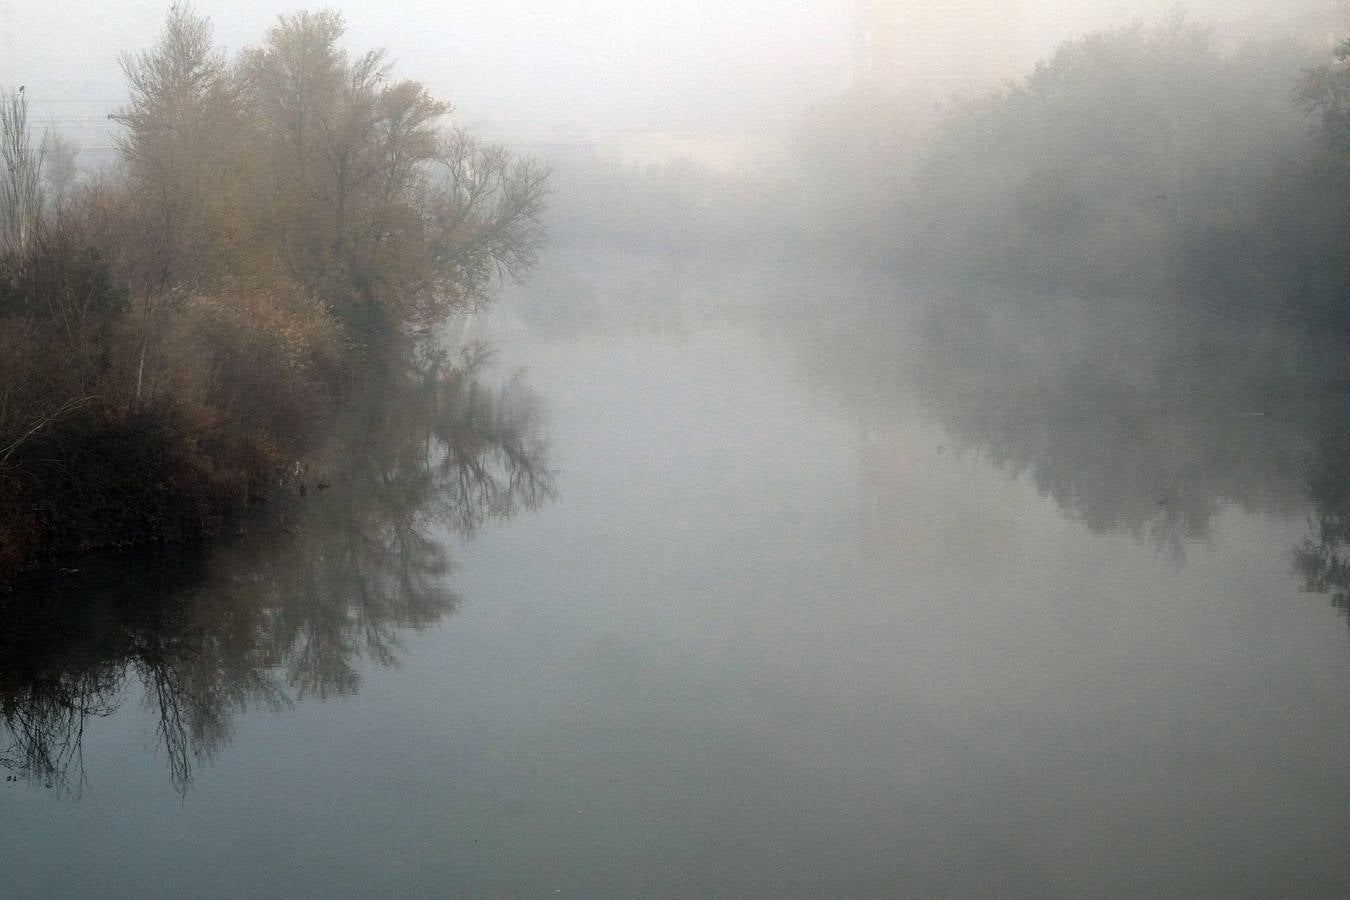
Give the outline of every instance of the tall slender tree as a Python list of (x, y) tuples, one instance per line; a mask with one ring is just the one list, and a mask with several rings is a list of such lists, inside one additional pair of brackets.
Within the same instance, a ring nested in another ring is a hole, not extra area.
[(0, 174), (0, 240), (5, 248), (21, 258), (37, 219), (41, 214), (43, 201), (42, 178), (44, 147), (42, 143), (34, 143), (28, 127), (28, 107), (23, 85), (14, 92), (0, 90), (0, 161), (5, 169)]

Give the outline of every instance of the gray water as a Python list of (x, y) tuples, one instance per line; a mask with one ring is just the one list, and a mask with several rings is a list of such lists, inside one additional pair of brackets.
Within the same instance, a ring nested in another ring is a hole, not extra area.
[[(1343, 895), (1349, 888), (1350, 631), (1342, 614), (1350, 417), (1333, 372), (1281, 330), (1153, 306), (1108, 311), (1087, 301), (945, 296), (854, 273), (556, 257), (530, 287), (469, 328), (497, 351), (453, 415), (446, 442), (411, 415), (412, 439), (349, 439), (376, 462), (208, 547), (99, 562), (47, 577), (4, 605), (0, 740), (29, 735), (4, 755), (0, 894), (16, 896), (506, 896)], [(527, 470), (495, 451), (515, 440)]]

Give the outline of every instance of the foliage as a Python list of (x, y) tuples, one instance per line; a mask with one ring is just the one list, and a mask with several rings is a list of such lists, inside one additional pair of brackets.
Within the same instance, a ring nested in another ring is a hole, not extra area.
[(1350, 73), (1344, 65), (1350, 60), (1350, 37), (1337, 44), (1333, 54), (1336, 65), (1323, 65), (1306, 69), (1296, 91), (1296, 99), (1306, 110), (1320, 117), (1320, 137), (1330, 149), (1340, 154), (1350, 153)]
[(42, 176), (43, 150), (41, 144), (35, 144), (28, 129), (27, 101), (21, 87), (17, 92), (0, 91), (0, 162), (3, 166), (0, 176), (0, 246), (9, 251), (22, 251), (29, 232), (42, 208)]
[(383, 49), (351, 57), (341, 45), (344, 22), (331, 10), (281, 16), (258, 45), (229, 60), (214, 44), (210, 22), (186, 5), (174, 5), (156, 46), (121, 58), (131, 100), (118, 114), (121, 167), (105, 178), (78, 182), (69, 170), (71, 148), (30, 138), (23, 92), (0, 95), (0, 306), (0, 557), (14, 565), (48, 552), (183, 537), (212, 529), (221, 516), (261, 497), (314, 454), (341, 402), (374, 365), (400, 359), (409, 336), (448, 316), (487, 305), (500, 281), (525, 277), (539, 248), (547, 171), (442, 125), (451, 108), (413, 80), (396, 79)]
[[(1024, 77), (983, 93), (953, 98), (937, 110), (921, 107), (903, 96), (856, 90), (815, 108), (797, 142), (810, 212), (804, 221), (827, 235), (838, 252), (941, 281), (987, 281), (1039, 292), (1125, 299), (1159, 295), (1243, 317), (1262, 316), (1322, 326), (1344, 326), (1350, 267), (1342, 238), (1350, 229), (1350, 74), (1342, 64), (1314, 68), (1315, 52), (1295, 43), (1266, 42), (1225, 49), (1208, 30), (1177, 14), (1159, 24), (1097, 32), (1066, 43)], [(1321, 113), (1320, 140), (1315, 140), (1304, 119), (1308, 110)]]
[(1306, 55), (1290, 47), (1251, 48), (1231, 56), (1217, 52), (1206, 30), (1175, 20), (1151, 30), (1140, 27), (1092, 35), (1066, 45), (1021, 82), (956, 109), (930, 155), (914, 199), (914, 247), (954, 269), (1082, 292), (1125, 294), (1174, 289), (1195, 297), (1278, 307), (1286, 294), (1315, 290), (1317, 276), (1344, 278), (1339, 255), (1324, 255), (1318, 239), (1344, 220), (1348, 206), (1327, 200), (1288, 88)]

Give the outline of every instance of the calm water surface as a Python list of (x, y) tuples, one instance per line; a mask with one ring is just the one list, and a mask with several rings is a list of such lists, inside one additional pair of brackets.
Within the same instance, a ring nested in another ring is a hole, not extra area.
[[(0, 894), (19, 896), (758, 896), (1266, 894), (1338, 895), (1350, 890), (1350, 632), (1339, 609), (1350, 574), (1340, 561), (1349, 525), (1350, 422), (1337, 383), (1279, 332), (1146, 310), (1103, 314), (1072, 303), (922, 303), (862, 279), (825, 292), (835, 274), (716, 273), (628, 261), (621, 273), (588, 279), (586, 261), (561, 262), (478, 331), (496, 344), (496, 362), (353, 428), (345, 445), (370, 460), (218, 546), (58, 572), (1, 604), (0, 698), (4, 782)], [(549, 311), (561, 291), (586, 301), (576, 322)]]

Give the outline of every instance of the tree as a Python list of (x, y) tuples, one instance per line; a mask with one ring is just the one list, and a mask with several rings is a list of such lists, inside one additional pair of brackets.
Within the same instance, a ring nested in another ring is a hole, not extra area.
[(79, 179), (79, 172), (76, 161), (78, 151), (76, 146), (66, 138), (56, 133), (48, 133), (44, 140), (44, 152), (43, 181), (45, 189), (45, 198), (48, 210), (55, 211), (60, 210), (71, 198)]
[(138, 203), (147, 248), (139, 271), (133, 273), (140, 289), (149, 294), (181, 293), (189, 286), (200, 285), (213, 268), (207, 250), (215, 245), (206, 208), (207, 194), (222, 187), (221, 178), (232, 169), (231, 158), (240, 125), (238, 101), (223, 55), (213, 47), (211, 23), (187, 5), (173, 7), (156, 48), (121, 58), (131, 95), (130, 104), (113, 117), (127, 129), (117, 142)]
[(350, 327), (369, 332), (410, 318), (425, 322), (454, 310), (482, 306), (497, 278), (521, 276), (533, 263), (542, 234), (539, 221), (549, 173), (532, 162), (513, 160), (502, 148), (482, 145), (460, 130), (442, 136), (438, 125), (452, 109), (414, 80), (393, 80), (385, 51), (373, 50), (351, 59), (339, 44), (345, 28), (340, 15), (327, 11), (281, 16), (261, 47), (245, 51), (239, 67), (241, 89), (256, 120), (265, 159), (267, 194), (275, 208), (263, 227), (274, 231), (273, 243), (286, 249), (285, 267), (300, 284), (323, 299)]
[(1337, 65), (1324, 65), (1306, 69), (1296, 91), (1297, 101), (1310, 113), (1320, 116), (1320, 137), (1328, 148), (1339, 153), (1350, 153), (1350, 69), (1346, 65), (1350, 60), (1350, 38), (1345, 38), (1334, 49), (1334, 59)]
[(214, 529), (222, 515), (264, 496), (319, 447), (338, 404), (367, 377), (416, 357), (426, 325), (456, 310), (484, 305), (497, 279), (521, 277), (535, 257), (545, 185), (544, 170), (459, 134), (443, 137), (442, 121), (451, 109), (415, 81), (394, 79), (384, 50), (349, 56), (341, 44), (343, 19), (331, 11), (281, 16), (261, 44), (230, 62), (213, 46), (211, 23), (188, 7), (175, 5), (154, 48), (122, 58), (131, 100), (118, 114), (122, 167), (107, 177), (90, 178), (73, 191), (69, 149), (51, 141), (50, 209), (43, 213), (43, 146), (29, 141), (24, 98), (6, 95), (0, 122), (0, 314), (0, 558), (26, 563), (35, 553), (196, 536)]
[(339, 14), (325, 11), (282, 16), (261, 47), (244, 52), (239, 77), (250, 108), (258, 117), (269, 191), (277, 210), (269, 219), (291, 274), (351, 323), (369, 325), (386, 317), (400, 302), (387, 282), (396, 275), (388, 264), (407, 265), (405, 246), (391, 252), (390, 244), (417, 232), (411, 201), (425, 165), (436, 157), (438, 121), (451, 111), (450, 105), (432, 98), (422, 85), (410, 80), (392, 81), (386, 51), (372, 50), (351, 61), (338, 44), (345, 27)]
[(0, 90), (0, 160), (5, 168), (0, 174), (0, 248), (22, 254), (42, 209), (42, 185), (43, 149), (41, 144), (35, 145), (29, 132), (27, 100), (22, 85), (16, 92)]
[(142, 308), (135, 380), (135, 401), (141, 401), (147, 354), (158, 314), (169, 300), (181, 299), (219, 272), (220, 260), (212, 258), (224, 244), (213, 231), (214, 221), (207, 211), (207, 197), (228, 194), (221, 178), (232, 169), (231, 154), (239, 128), (238, 103), (223, 55), (214, 48), (211, 23), (187, 5), (173, 6), (156, 48), (121, 58), (130, 89), (131, 103), (113, 117), (127, 129), (117, 142), (131, 183), (133, 225), (139, 236), (126, 271)]
[(513, 160), (501, 147), (483, 144), (463, 130), (454, 130), (444, 138), (420, 201), (428, 226), (428, 256), (436, 275), (425, 293), (423, 315), (441, 315), (456, 309), (476, 309), (487, 303), (492, 285), (499, 279), (520, 279), (535, 263), (544, 234), (540, 218), (548, 191), (549, 170), (528, 159)]

